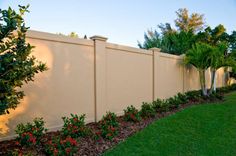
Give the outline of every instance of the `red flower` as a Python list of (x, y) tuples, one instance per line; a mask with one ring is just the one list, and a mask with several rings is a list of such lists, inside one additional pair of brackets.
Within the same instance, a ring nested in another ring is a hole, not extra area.
[(69, 141), (71, 145), (75, 146), (77, 143), (78, 142), (74, 139), (70, 137), (69, 136), (68, 141)]
[(52, 145), (52, 141), (50, 139), (48, 142), (49, 145)]
[(75, 117), (74, 119), (73, 117), (74, 122), (78, 121), (79, 120)]
[(54, 156), (56, 156), (58, 154), (58, 150), (56, 149), (55, 148), (53, 152)]
[(66, 148), (66, 154), (70, 154), (71, 150), (70, 148)]
[(16, 141), (15, 143), (16, 145), (20, 145), (19, 141)]
[(101, 135), (101, 131), (94, 132), (97, 134), (95, 135)]
[(116, 129), (115, 128), (111, 126), (110, 129), (113, 133)]

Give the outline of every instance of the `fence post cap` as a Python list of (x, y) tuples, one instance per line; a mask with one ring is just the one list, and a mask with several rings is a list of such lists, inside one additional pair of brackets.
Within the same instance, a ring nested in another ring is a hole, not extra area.
[(161, 49), (159, 48), (154, 47), (149, 49), (150, 50), (155, 51), (159, 51), (160, 53)]
[(108, 38), (102, 36), (96, 35), (93, 36), (89, 38), (92, 40), (97, 40), (106, 42), (108, 39)]

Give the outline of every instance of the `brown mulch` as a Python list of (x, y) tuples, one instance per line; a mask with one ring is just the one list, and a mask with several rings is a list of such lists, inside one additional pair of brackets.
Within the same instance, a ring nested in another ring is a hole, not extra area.
[[(101, 138), (97, 140), (90, 136), (81, 138), (79, 138), (78, 151), (76, 155), (83, 156), (95, 156), (100, 155), (106, 151), (106, 150), (110, 149), (130, 136), (134, 134), (148, 126), (152, 122), (164, 117), (168, 116), (180, 111), (189, 106), (194, 105), (201, 104), (203, 101), (202, 101), (193, 101), (186, 104), (182, 105), (181, 104), (179, 108), (172, 110), (168, 112), (159, 113), (153, 118), (142, 119), (141, 121), (136, 123), (132, 122), (128, 122), (123, 120), (123, 116), (119, 117), (118, 116), (119, 126), (119, 134), (111, 140), (109, 140)], [(21, 149), (25, 153), (29, 153), (33, 155), (35, 155), (44, 156), (43, 151), (43, 147), (41, 146), (35, 147), (31, 149), (27, 148), (23, 148), (18, 145), (16, 145), (16, 141), (14, 140), (7, 140), (9, 141), (4, 141), (0, 142), (0, 155), (8, 155), (9, 152), (16, 151)], [(44, 140), (48, 140), (54, 136), (56, 136), (61, 135), (59, 131), (55, 132), (48, 132), (45, 136)], [(86, 125), (94, 132), (98, 129), (98, 124), (96, 123), (90, 123)], [(203, 102), (211, 102), (209, 101), (205, 101)]]

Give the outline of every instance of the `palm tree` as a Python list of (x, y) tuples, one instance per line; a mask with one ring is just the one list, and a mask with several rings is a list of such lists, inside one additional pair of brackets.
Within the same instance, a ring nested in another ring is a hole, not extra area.
[(210, 56), (213, 50), (212, 46), (208, 45), (210, 44), (202, 43), (196, 43), (191, 49), (187, 51), (184, 61), (184, 63), (188, 65), (188, 64), (192, 65), (198, 70), (199, 74), (200, 83), (202, 92), (203, 95), (206, 96), (208, 95), (206, 85), (205, 74), (206, 70), (210, 67), (211, 63), (211, 58)]
[(211, 69), (210, 67), (211, 73), (211, 84), (209, 94), (211, 94), (212, 93), (214, 89), (215, 77), (217, 70), (222, 67), (229, 66), (232, 64), (232, 58), (231, 60), (229, 56), (228, 58), (225, 54), (227, 50), (227, 45), (224, 43), (220, 43), (222, 44), (219, 44), (215, 47), (213, 47), (213, 51), (211, 53), (208, 57), (210, 58), (210, 65)]

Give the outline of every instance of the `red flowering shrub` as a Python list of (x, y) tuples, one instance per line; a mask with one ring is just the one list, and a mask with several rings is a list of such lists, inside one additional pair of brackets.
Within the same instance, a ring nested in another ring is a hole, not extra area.
[(124, 109), (124, 119), (127, 121), (137, 122), (140, 121), (141, 118), (140, 115), (139, 111), (132, 105), (129, 107), (126, 108), (128, 109)]
[(89, 131), (90, 130), (86, 127), (85, 123), (84, 119), (85, 121), (85, 114), (84, 114), (80, 116), (72, 114), (71, 113), (71, 118), (67, 117), (63, 117), (62, 120), (63, 118), (64, 124), (62, 130), (63, 137), (64, 136), (71, 136), (72, 138), (76, 138), (81, 136), (85, 136), (88, 135)]
[(53, 140), (49, 140), (45, 145), (45, 151), (48, 155), (59, 156), (68, 156), (68, 155), (70, 156), (77, 152), (77, 146), (78, 144), (76, 140), (69, 136), (64, 139), (60, 138), (62, 137), (51, 139)]
[(101, 132), (95, 132), (98, 134), (100, 133), (102, 137), (103, 137), (107, 139), (111, 139), (118, 134), (118, 127), (119, 125), (117, 120), (117, 116), (114, 113), (108, 112), (107, 113), (105, 116), (104, 115), (101, 121), (99, 121), (99, 126), (101, 130)]
[(30, 146), (34, 145), (39, 144), (42, 137), (46, 131), (46, 129), (44, 127), (45, 122), (44, 122), (42, 118), (35, 118), (33, 121), (33, 123), (29, 123), (25, 124), (25, 125), (21, 123), (22, 124), (17, 125), (17, 127), (15, 131), (18, 136), (16, 140), (17, 140), (17, 144), (24, 146)]

